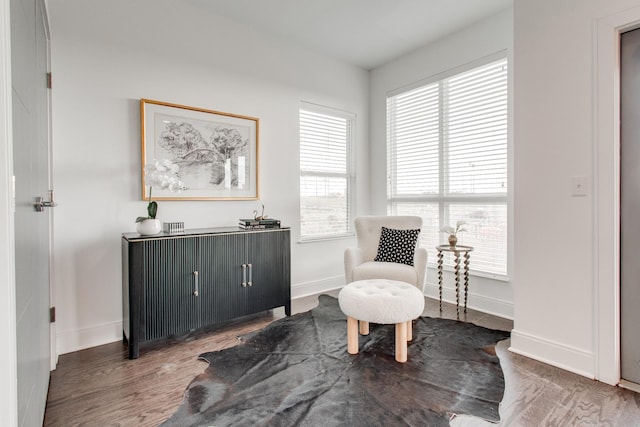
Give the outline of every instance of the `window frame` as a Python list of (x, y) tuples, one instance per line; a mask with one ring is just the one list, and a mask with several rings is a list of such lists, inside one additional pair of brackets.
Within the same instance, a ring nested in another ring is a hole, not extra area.
[[(509, 69), (511, 62), (508, 54), (505, 50), (449, 70), (391, 91), (387, 92), (386, 102), (387, 182), (387, 194), (386, 201), (388, 214), (396, 216), (398, 203), (420, 203), (437, 205), (439, 221), (439, 229), (444, 226), (451, 225), (449, 215), (449, 205), (462, 204), (471, 205), (475, 203), (504, 206), (506, 223), (504, 229), (506, 246), (504, 256), (504, 272), (486, 271), (475, 269), (472, 261), (470, 273), (476, 276), (484, 277), (502, 281), (508, 281), (510, 268), (510, 248), (509, 231), (511, 227), (511, 197), (512, 179), (510, 130), (512, 118), (510, 107), (511, 98), (510, 75)], [(506, 91), (506, 156), (505, 163), (506, 177), (505, 181), (506, 189), (505, 193), (481, 193), (463, 195), (455, 193), (451, 193), (451, 189), (445, 181), (449, 178), (447, 171), (448, 163), (445, 159), (448, 148), (442, 133), (447, 131), (444, 116), (442, 88), (438, 88), (439, 129), (438, 142), (438, 194), (407, 195), (399, 196), (395, 193), (396, 187), (395, 144), (391, 144), (392, 134), (390, 127), (389, 100), (395, 96), (434, 84), (443, 85), (449, 79), (481, 67), (486, 66), (499, 61), (505, 61), (507, 68)], [(447, 243), (445, 233), (439, 233), (438, 243), (443, 244)], [(436, 267), (435, 258), (430, 257), (429, 267)], [(452, 270), (452, 264), (449, 260), (445, 265), (445, 270)]]
[[(355, 161), (356, 123), (357, 115), (351, 112), (305, 101), (301, 101), (298, 109), (299, 129), (299, 177), (300, 179), (298, 187), (299, 195), (300, 199), (299, 210), (300, 219), (299, 224), (299, 229), (300, 243), (304, 243), (347, 238), (351, 238), (355, 235), (353, 225), (355, 201)], [(345, 161), (346, 169), (345, 173), (323, 172), (306, 171), (302, 169), (302, 153), (301, 116), (303, 111), (324, 115), (340, 119), (344, 119), (348, 126), (347, 139), (345, 142)], [(346, 230), (341, 233), (324, 233), (320, 235), (305, 235), (303, 232), (303, 226), (302, 222), (303, 210), (301, 184), (303, 176), (312, 176), (329, 178), (333, 177), (344, 178), (346, 183), (346, 194), (345, 198), (347, 218), (346, 219)]]

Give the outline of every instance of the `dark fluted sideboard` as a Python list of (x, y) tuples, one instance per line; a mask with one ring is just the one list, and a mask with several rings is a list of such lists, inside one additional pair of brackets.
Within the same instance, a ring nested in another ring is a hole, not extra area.
[(122, 237), (122, 268), (123, 328), (124, 340), (128, 345), (130, 359), (139, 357), (139, 345), (145, 342), (219, 323), (235, 318), (283, 306), (288, 317), (291, 313), (290, 280), (290, 230), (286, 228), (247, 231), (230, 227), (225, 228), (195, 229), (176, 234), (161, 233), (153, 236), (142, 236), (136, 233), (125, 233)]

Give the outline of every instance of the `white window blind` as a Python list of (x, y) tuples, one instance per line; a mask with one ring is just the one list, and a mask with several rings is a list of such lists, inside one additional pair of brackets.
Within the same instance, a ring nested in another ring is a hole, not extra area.
[(441, 227), (454, 224), (459, 220), (465, 221), (467, 230), (458, 234), (459, 244), (474, 246), (471, 265), (472, 270), (498, 276), (507, 276), (507, 135), (508, 131), (507, 80), (507, 59), (500, 60), (394, 95), (387, 98), (387, 127), (389, 187), (388, 192), (389, 213), (398, 215), (411, 214), (422, 216), (424, 221), (420, 244), (429, 250), (446, 241), (446, 235), (440, 232)]
[(300, 197), (301, 239), (306, 240), (346, 236), (352, 234), (351, 201), (353, 179), (351, 163), (351, 150), (355, 115), (341, 111), (304, 103), (300, 110)]

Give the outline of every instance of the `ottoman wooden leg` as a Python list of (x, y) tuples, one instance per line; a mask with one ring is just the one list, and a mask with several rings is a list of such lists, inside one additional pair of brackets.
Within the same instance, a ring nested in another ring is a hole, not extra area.
[(407, 322), (403, 322), (395, 324), (395, 358), (397, 362), (403, 363), (407, 361)]
[(412, 341), (412, 334), (413, 336), (412, 329), (412, 319), (405, 323), (407, 323), (407, 331), (406, 340), (408, 341)]
[(354, 318), (347, 316), (347, 326), (348, 354), (358, 354), (359, 348), (358, 322), (358, 320)]
[(359, 321), (359, 326), (360, 334), (364, 336), (368, 335), (370, 331), (369, 330), (369, 322), (367, 321)]

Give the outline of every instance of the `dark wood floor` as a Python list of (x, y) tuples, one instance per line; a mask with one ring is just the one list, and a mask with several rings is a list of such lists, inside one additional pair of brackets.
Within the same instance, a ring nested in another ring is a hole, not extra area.
[[(198, 332), (140, 348), (140, 359), (128, 360), (126, 349), (121, 343), (114, 343), (60, 356), (57, 369), (52, 372), (44, 426), (156, 426), (169, 417), (180, 405), (184, 391), (191, 380), (206, 368), (206, 362), (197, 359), (200, 353), (226, 348), (237, 344), (239, 335), (260, 329), (273, 320), (285, 314), (277, 311), (207, 332)], [(602, 384), (509, 352), (509, 340), (499, 343), (498, 352), (505, 374), (506, 390), (500, 408), (501, 426), (606, 426), (625, 427), (640, 426), (640, 395), (630, 391)], [(512, 321), (470, 310), (460, 319), (490, 328), (508, 330), (512, 328)], [(474, 417), (458, 416), (451, 420), (451, 426), (497, 426)], [(307, 311), (317, 304), (317, 298), (311, 297), (293, 301), (293, 312)], [(437, 301), (427, 299), (424, 314), (434, 317), (440, 316)], [(445, 304), (442, 317), (456, 318), (455, 305)]]

